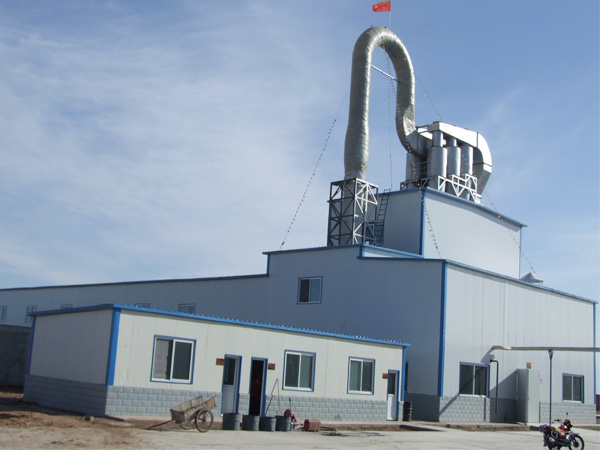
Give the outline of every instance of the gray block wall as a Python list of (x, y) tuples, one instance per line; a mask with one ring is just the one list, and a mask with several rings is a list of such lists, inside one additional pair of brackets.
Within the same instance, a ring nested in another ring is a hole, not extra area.
[[(281, 395), (280, 398), (282, 413), (288, 408), (291, 400), (291, 409), (298, 420), (311, 419), (338, 421), (387, 421), (387, 402), (376, 400), (366, 396), (359, 396), (355, 399), (338, 399), (285, 395)], [(269, 415), (276, 415), (273, 411), (277, 411), (277, 397), (275, 396), (271, 404), (272, 405), (268, 412)], [(401, 418), (402, 412), (402, 405), (400, 405), (399, 414)]]
[[(368, 398), (352, 399), (334, 399), (318, 397), (279, 395), (269, 396), (265, 397), (265, 415), (272, 416), (281, 415), (291, 406), (292, 411), (300, 421), (307, 418), (337, 421), (385, 421), (387, 417), (387, 401), (376, 401)], [(149, 415), (170, 417), (169, 409), (195, 397), (201, 395), (205, 399), (215, 396), (217, 405), (212, 413), (221, 414), (221, 392), (213, 392), (165, 389), (161, 388), (138, 388), (111, 386), (108, 390), (106, 408), (106, 413), (110, 415)], [(249, 409), (249, 394), (240, 394), (238, 410), (241, 414), (247, 414)]]
[[(198, 396), (202, 396), (206, 400), (214, 396), (217, 405), (212, 412), (216, 415), (221, 415), (221, 392), (215, 392), (169, 389), (164, 387), (146, 388), (101, 385), (28, 375), (25, 381), (24, 400), (47, 407), (97, 416), (109, 415), (118, 416), (154, 416), (170, 418), (170, 409)], [(302, 396), (277, 395), (265, 398), (265, 414), (270, 416), (281, 415), (290, 407), (298, 420), (311, 419), (338, 421), (385, 421), (387, 417), (387, 402), (374, 400), (370, 397), (362, 396), (356, 399), (336, 399)], [(249, 406), (249, 394), (240, 394), (239, 405), (239, 413), (247, 414)], [(398, 413), (402, 415), (402, 404)]]
[(24, 401), (33, 403), (52, 408), (68, 411), (76, 412), (98, 416), (103, 416), (105, 413), (105, 409), (107, 393), (107, 387), (102, 385), (28, 375), (25, 380), (24, 397)]
[(489, 422), (495, 422), (516, 423), (517, 404), (515, 400), (499, 399), (496, 413), (495, 399), (480, 397), (457, 396), (451, 397), (442, 397), (427, 395), (405, 393), (405, 401), (412, 402), (413, 420), (440, 422), (484, 423)]
[[(552, 420), (557, 419), (561, 421), (567, 418), (573, 423), (575, 427), (579, 424), (596, 424), (596, 409), (594, 404), (586, 404), (571, 402), (552, 402)], [(547, 423), (550, 417), (550, 402), (540, 402), (540, 422)]]
[(483, 397), (457, 396), (452, 397), (442, 397), (440, 400), (440, 422), (484, 423), (490, 421), (490, 409), (491, 403), (489, 398)]
[(205, 401), (216, 396), (217, 407), (212, 412), (216, 414), (220, 412), (220, 398), (221, 394), (213, 392), (170, 389), (165, 387), (153, 388), (145, 388), (114, 386), (109, 386), (107, 391), (106, 408), (106, 414), (118, 416), (163, 416), (167, 418), (171, 416), (170, 409), (196, 397), (202, 396)]

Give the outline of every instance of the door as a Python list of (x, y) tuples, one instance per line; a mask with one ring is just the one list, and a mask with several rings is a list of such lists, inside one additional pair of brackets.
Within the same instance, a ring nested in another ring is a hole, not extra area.
[(239, 383), (240, 373), (241, 357), (237, 356), (225, 356), (223, 377), (222, 398), (222, 414), (231, 413), (238, 413), (239, 395)]
[(394, 421), (398, 420), (398, 371), (388, 371), (387, 386), (387, 420)]
[(250, 393), (249, 410), (249, 415), (257, 416), (261, 416), (264, 410), (264, 390), (266, 382), (266, 373), (267, 361), (263, 359), (252, 358), (251, 369), (249, 392)]
[(525, 423), (539, 423), (540, 419), (539, 409), (540, 407), (540, 373), (538, 370), (524, 369), (517, 369), (517, 421)]

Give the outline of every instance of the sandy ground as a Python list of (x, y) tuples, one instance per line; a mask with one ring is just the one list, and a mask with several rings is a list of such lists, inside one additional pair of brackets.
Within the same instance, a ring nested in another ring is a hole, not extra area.
[[(27, 404), (22, 401), (22, 393), (18, 390), (3, 388), (0, 392), (0, 429), (1, 433), (0, 448), (53, 448), (60, 449), (72, 447), (105, 448), (147, 448), (138, 446), (140, 442), (140, 437), (136, 435), (133, 424), (98, 418), (94, 418), (93, 422), (86, 421), (84, 416), (71, 414), (54, 410), (46, 409)], [(136, 425), (144, 429), (146, 424), (141, 422)]]
[[(84, 416), (35, 406), (22, 402), (22, 393), (17, 389), (0, 389), (0, 449), (121, 449), (125, 450), (142, 449), (176, 449), (201, 448), (238, 449), (242, 448), (259, 449), (350, 449), (354, 448), (451, 449), (475, 448), (480, 449), (521, 448), (525, 449), (541, 447), (541, 434), (522, 426), (485, 426), (478, 432), (473, 431), (478, 426), (445, 427), (439, 424), (421, 424), (419, 428), (431, 431), (400, 431), (398, 424), (337, 425), (336, 429), (327, 428), (317, 433), (294, 431), (286, 433), (270, 432), (222, 431), (218, 422), (206, 433), (200, 433), (195, 430), (184, 430), (178, 427), (163, 431), (147, 429), (160, 423), (160, 419), (144, 420), (116, 420), (95, 417), (91, 421)], [(600, 449), (600, 426), (595, 429), (579, 430), (586, 439), (586, 449)]]

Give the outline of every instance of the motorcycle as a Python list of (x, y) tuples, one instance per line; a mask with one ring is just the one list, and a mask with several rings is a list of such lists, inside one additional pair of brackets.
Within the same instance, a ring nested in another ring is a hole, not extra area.
[(550, 425), (541, 425), (539, 431), (543, 433), (544, 447), (548, 447), (550, 449), (560, 449), (564, 447), (571, 449), (584, 450), (584, 441), (579, 434), (572, 431), (572, 423), (567, 418), (557, 427)]

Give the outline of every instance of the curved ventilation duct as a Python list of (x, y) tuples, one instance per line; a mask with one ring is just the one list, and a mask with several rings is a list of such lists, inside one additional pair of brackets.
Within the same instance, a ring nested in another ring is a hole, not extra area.
[(365, 179), (369, 154), (369, 133), (368, 120), (371, 64), (373, 51), (378, 47), (382, 47), (389, 56), (394, 68), (398, 82), (397, 91), (396, 120), (397, 133), (402, 144), (407, 151), (406, 180), (402, 185), (402, 189), (416, 188), (425, 186), (478, 202), (491, 173), (492, 166), (491, 155), (486, 140), (478, 133), (441, 122), (419, 127), (415, 126), (415, 79), (412, 64), (407, 51), (400, 39), (387, 28), (373, 27), (363, 32), (356, 43), (353, 51), (349, 119), (345, 142), (345, 179)]

